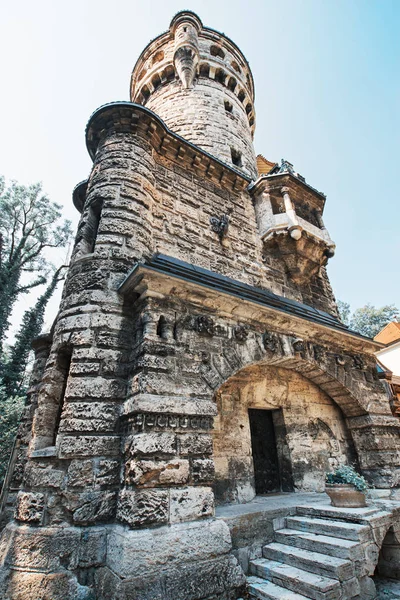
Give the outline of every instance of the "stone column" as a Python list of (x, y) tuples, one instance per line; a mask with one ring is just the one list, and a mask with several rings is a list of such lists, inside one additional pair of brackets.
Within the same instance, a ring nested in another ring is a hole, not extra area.
[(270, 197), (269, 189), (268, 185), (264, 183), (262, 187), (258, 191), (254, 199), (254, 204), (256, 219), (260, 236), (262, 239), (273, 225), (273, 212)]
[(288, 230), (291, 236), (295, 240), (299, 240), (302, 234), (302, 229), (299, 224), (297, 218), (292, 202), (289, 195), (289, 187), (282, 187), (281, 191), (285, 206), (285, 210), (289, 220), (289, 225)]

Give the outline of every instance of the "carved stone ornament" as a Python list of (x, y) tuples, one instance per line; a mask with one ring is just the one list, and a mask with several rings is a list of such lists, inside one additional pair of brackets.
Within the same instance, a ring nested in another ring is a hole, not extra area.
[(170, 429), (178, 428), (179, 429), (199, 429), (208, 430), (212, 428), (213, 422), (213, 418), (208, 416), (178, 415), (167, 414), (157, 415), (153, 413), (138, 413), (130, 419), (127, 430), (129, 432), (133, 431), (139, 428), (139, 430), (155, 428), (161, 430), (165, 428)]
[(305, 351), (306, 349), (306, 345), (304, 341), (300, 338), (296, 338), (292, 343), (293, 348), (296, 353), (300, 353)]
[(264, 348), (267, 350), (272, 353), (274, 353), (278, 350), (279, 344), (278, 335), (272, 332), (266, 331), (265, 332), (262, 337)]
[(345, 364), (345, 357), (342, 355), (336, 355), (336, 363), (341, 366), (344, 366)]
[(243, 325), (238, 325), (233, 328), (233, 334), (237, 341), (242, 342), (246, 341), (248, 337), (249, 333), (248, 328)]
[(220, 217), (210, 217), (210, 222), (212, 230), (217, 233), (221, 243), (227, 232), (229, 224), (229, 216), (225, 214)]
[(325, 356), (325, 350), (323, 346), (319, 345), (314, 345), (314, 357), (317, 362), (320, 362), (324, 360)]
[(364, 361), (362, 356), (360, 355), (355, 355), (351, 358), (353, 358), (354, 367), (358, 369), (363, 370), (365, 367)]
[(196, 317), (195, 324), (195, 329), (198, 333), (213, 336), (215, 332), (215, 327), (214, 322), (212, 318), (204, 315), (200, 315)]

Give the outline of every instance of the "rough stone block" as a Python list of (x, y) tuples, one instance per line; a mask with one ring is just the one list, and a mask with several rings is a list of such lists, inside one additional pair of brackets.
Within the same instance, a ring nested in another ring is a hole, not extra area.
[(68, 485), (74, 487), (92, 486), (93, 480), (93, 464), (92, 460), (72, 460), (68, 469)]
[(44, 494), (31, 492), (19, 492), (17, 498), (15, 513), (16, 520), (31, 523), (39, 523), (42, 521), (45, 507), (45, 498)]
[(212, 454), (212, 437), (208, 434), (183, 434), (179, 436), (179, 446), (181, 456), (196, 455), (208, 455)]
[(171, 489), (170, 496), (170, 521), (173, 523), (192, 520), (213, 515), (214, 509), (214, 494), (210, 488), (202, 487), (188, 487), (181, 489)]
[(23, 527), (10, 525), (4, 530), (3, 537), (6, 542), (2, 554), (2, 558), (5, 564), (21, 570), (26, 568), (45, 572), (54, 572), (59, 571), (61, 566), (68, 569), (75, 569), (78, 564), (78, 552), (81, 533), (78, 529), (70, 527), (60, 528), (50, 527)]
[(61, 439), (59, 449), (59, 458), (68, 458), (105, 455), (106, 456), (116, 456), (119, 454), (120, 446), (120, 438), (117, 436), (86, 436), (72, 437), (63, 436)]
[(115, 515), (117, 492), (95, 491), (90, 491), (79, 494), (69, 492), (65, 493), (65, 505), (68, 510), (72, 512), (72, 519), (74, 523), (82, 525), (112, 520)]
[(159, 575), (161, 569), (168, 565), (168, 567), (179, 567), (185, 562), (206, 561), (220, 555), (226, 555), (231, 550), (231, 540), (228, 527), (223, 521), (207, 520), (200, 522), (174, 524), (167, 527), (149, 528), (133, 531), (120, 527), (113, 528), (108, 538), (107, 563), (114, 573), (124, 578), (131, 577), (133, 573), (155, 573)]
[(80, 540), (79, 549), (78, 566), (81, 568), (86, 568), (103, 565), (105, 563), (106, 553), (106, 537), (107, 533), (106, 529), (90, 529), (82, 531)]
[(215, 471), (214, 461), (211, 459), (193, 459), (191, 462), (192, 475), (193, 481), (198, 482), (209, 482), (214, 479)]
[(33, 464), (28, 464), (26, 469), (24, 478), (25, 484), (29, 487), (39, 487), (41, 486), (55, 488), (60, 488), (65, 477), (65, 472), (60, 470), (43, 465), (44, 466), (37, 466)]
[(176, 439), (174, 434), (170, 433), (141, 433), (132, 437), (132, 439), (129, 452), (131, 456), (140, 455), (150, 455), (159, 454), (164, 455), (168, 454), (172, 455), (176, 454)]
[(136, 527), (149, 524), (162, 523), (166, 523), (168, 519), (169, 501), (169, 496), (168, 491), (151, 489), (153, 490), (134, 491), (126, 490), (121, 491), (118, 503), (117, 518), (132, 527)]
[(96, 472), (95, 480), (97, 485), (106, 486), (104, 485), (110, 486), (118, 484), (120, 479), (120, 462), (116, 460), (106, 459), (100, 459)]
[(116, 421), (118, 417), (118, 404), (107, 402), (66, 402), (63, 411), (59, 430), (62, 432), (73, 432), (86, 431), (109, 432), (114, 430)]
[(180, 459), (173, 459), (169, 461), (151, 461), (143, 460), (139, 461), (131, 460), (127, 462), (125, 474), (126, 483), (144, 486), (149, 485), (153, 487), (158, 484), (165, 485), (183, 484), (188, 482), (189, 476), (189, 461)]

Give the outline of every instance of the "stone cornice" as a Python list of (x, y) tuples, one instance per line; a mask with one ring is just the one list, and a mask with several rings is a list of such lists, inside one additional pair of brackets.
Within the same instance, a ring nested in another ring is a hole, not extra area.
[(88, 183), (88, 179), (80, 182), (74, 188), (72, 193), (73, 203), (77, 210), (82, 213), (85, 201)]
[[(364, 352), (372, 355), (380, 346), (374, 341), (348, 329), (339, 321), (330, 315), (314, 308), (289, 299), (278, 296), (268, 290), (257, 288), (173, 258), (157, 254), (149, 263), (136, 265), (121, 284), (119, 290), (122, 295), (132, 295), (176, 298), (209, 309), (226, 316), (243, 321), (256, 321), (279, 331), (290, 332), (319, 343), (335, 344), (339, 347), (354, 352)], [(207, 298), (204, 304), (204, 288), (207, 288)]]
[(190, 169), (199, 176), (211, 179), (220, 186), (233, 190), (244, 190), (251, 181), (251, 178), (240, 171), (218, 159), (170, 130), (160, 118), (152, 111), (138, 104), (127, 102), (114, 102), (102, 106), (95, 111), (90, 118), (86, 128), (86, 144), (90, 157), (94, 160), (98, 145), (106, 131), (140, 134), (147, 137), (157, 153), (166, 157), (186, 169)]

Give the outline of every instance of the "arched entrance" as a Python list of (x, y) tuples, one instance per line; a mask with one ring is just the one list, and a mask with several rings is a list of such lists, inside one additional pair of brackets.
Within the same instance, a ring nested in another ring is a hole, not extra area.
[(283, 491), (324, 491), (325, 472), (342, 463), (354, 462), (356, 458), (352, 441), (341, 410), (323, 390), (298, 372), (280, 367), (259, 364), (244, 368), (227, 380), (216, 393), (218, 412), (213, 433), (214, 456), (216, 473), (215, 496), (218, 504), (251, 501), (256, 494)]

